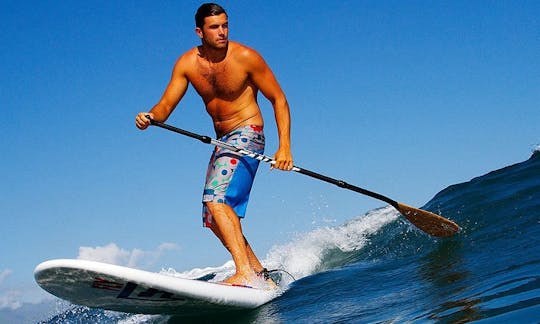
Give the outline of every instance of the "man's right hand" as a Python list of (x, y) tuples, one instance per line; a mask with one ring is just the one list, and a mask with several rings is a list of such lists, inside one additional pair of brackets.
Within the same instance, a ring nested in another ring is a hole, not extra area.
[(141, 112), (137, 114), (135, 121), (137, 128), (139, 128), (141, 130), (145, 130), (150, 124), (150, 119), (147, 118), (147, 116), (150, 116), (150, 118), (154, 119), (154, 117), (152, 113), (146, 112)]

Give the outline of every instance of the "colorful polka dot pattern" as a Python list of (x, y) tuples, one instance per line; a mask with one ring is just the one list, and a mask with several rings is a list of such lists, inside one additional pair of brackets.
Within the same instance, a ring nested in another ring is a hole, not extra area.
[[(239, 217), (244, 217), (251, 188), (259, 162), (258, 160), (243, 156), (233, 151), (218, 147), (216, 147), (210, 160), (207, 172), (206, 182), (203, 195), (203, 202), (212, 202), (225, 203), (233, 208)], [(263, 154), (265, 141), (262, 127), (256, 126), (244, 126), (220, 138), (220, 141), (233, 145), (236, 147)], [(203, 204), (203, 220), (206, 227), (211, 223), (211, 216)]]

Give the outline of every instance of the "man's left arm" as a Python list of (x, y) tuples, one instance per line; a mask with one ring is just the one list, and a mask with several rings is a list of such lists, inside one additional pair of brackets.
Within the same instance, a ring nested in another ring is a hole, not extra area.
[(293, 160), (291, 151), (290, 136), (290, 112), (288, 103), (286, 97), (273, 73), (262, 57), (253, 51), (250, 55), (249, 73), (251, 79), (255, 85), (270, 102), (273, 107), (278, 131), (279, 141), (279, 146), (277, 151), (274, 156), (276, 162), (272, 167), (283, 170), (291, 170), (293, 166)]

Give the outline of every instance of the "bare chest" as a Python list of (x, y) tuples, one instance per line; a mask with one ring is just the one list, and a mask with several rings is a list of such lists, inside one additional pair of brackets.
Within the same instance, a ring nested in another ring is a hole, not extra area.
[(241, 95), (246, 89), (248, 82), (247, 72), (240, 67), (226, 62), (222, 62), (218, 64), (212, 64), (203, 61), (198, 63), (196, 68), (190, 77), (190, 81), (198, 93), (206, 100), (210, 100), (217, 98), (228, 100), (233, 100)]

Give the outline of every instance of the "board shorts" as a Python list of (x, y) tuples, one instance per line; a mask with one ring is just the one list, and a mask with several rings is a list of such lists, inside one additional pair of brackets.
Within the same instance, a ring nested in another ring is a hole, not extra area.
[[(250, 193), (257, 169), (260, 161), (254, 158), (248, 157), (227, 149), (216, 146), (210, 159), (207, 172), (202, 201), (203, 203), (203, 226), (208, 227), (212, 224), (212, 216), (205, 204), (207, 202), (214, 202), (227, 204), (234, 210), (238, 217), (243, 218), (245, 215)], [(262, 126), (249, 125), (240, 127), (221, 137), (219, 140), (243, 149), (262, 154), (264, 153), (265, 139)]]

